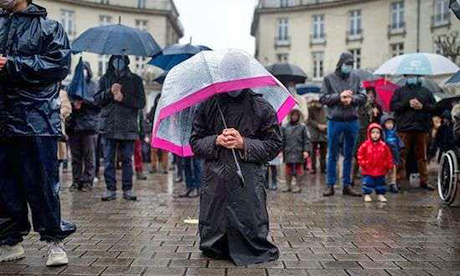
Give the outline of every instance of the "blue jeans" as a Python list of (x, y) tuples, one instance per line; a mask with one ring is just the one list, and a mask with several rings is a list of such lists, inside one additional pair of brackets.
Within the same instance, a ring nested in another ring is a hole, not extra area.
[(201, 186), (202, 173), (203, 169), (202, 160), (197, 158), (183, 158), (183, 162), (185, 175), (186, 188), (189, 189), (195, 189), (193, 188), (199, 189)]
[(359, 123), (358, 119), (353, 121), (344, 122), (338, 121), (328, 121), (328, 153), (329, 153), (327, 165), (327, 186), (333, 186), (336, 184), (337, 176), (337, 162), (340, 150), (343, 149), (344, 160), (343, 167), (343, 186), (344, 188), (352, 184), (351, 175), (351, 170), (353, 155), (353, 151), (359, 130)]
[(105, 169), (104, 175), (107, 188), (107, 190), (112, 191), (117, 191), (116, 180), (116, 160), (117, 148), (119, 148), (121, 154), (122, 168), (122, 187), (123, 191), (128, 191), (132, 189), (133, 183), (133, 164), (132, 160), (134, 153), (134, 148), (135, 140), (122, 140), (106, 139), (104, 147)]
[(57, 153), (58, 137), (15, 137), (0, 141), (0, 245), (14, 245), (22, 242), (23, 236), (27, 236), (31, 228), (28, 214), (30, 206), (34, 230), (40, 234), (40, 240), (48, 242), (61, 241), (75, 232), (76, 228), (74, 224), (61, 219), (61, 214), (59, 193), (60, 189), (59, 171)]
[(385, 176), (376, 177), (370, 176), (364, 176), (362, 180), (362, 194), (367, 195), (371, 194), (375, 190), (377, 195), (385, 195), (387, 191), (386, 185), (386, 181)]

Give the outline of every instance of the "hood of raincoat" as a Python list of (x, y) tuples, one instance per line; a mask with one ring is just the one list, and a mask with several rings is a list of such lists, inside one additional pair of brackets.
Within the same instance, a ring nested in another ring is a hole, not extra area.
[(367, 132), (367, 136), (368, 140), (372, 141), (371, 136), (371, 131), (376, 128), (380, 130), (381, 135), (380, 140), (381, 141), (383, 140), (383, 136), (384, 134), (382, 126), (376, 123), (373, 123), (369, 125)]
[[(341, 55), (339, 60), (337, 64), (335, 72), (341, 76), (341, 77), (345, 77), (346, 75), (342, 73), (341, 69), (342, 65), (347, 63), (350, 62), (354, 62), (354, 58), (352, 54), (348, 52), (343, 52)], [(348, 73), (347, 75), (349, 75)]]
[(84, 71), (85, 69), (87, 73), (86, 82), (90, 82), (92, 80), (93, 76), (93, 74), (90, 63), (89, 62), (85, 62), (83, 63)]
[(385, 129), (385, 123), (390, 120), (392, 120), (394, 122), (394, 126), (392, 130), (395, 130), (396, 128), (396, 122), (394, 116), (390, 114), (383, 114), (381, 118), (380, 123), (383, 129), (384, 127)]
[(304, 117), (303, 113), (298, 109), (296, 108), (292, 110), (291, 110), (289, 114), (288, 115), (288, 119), (289, 123), (292, 123), (292, 117), (294, 114), (298, 114), (299, 118), (298, 122), (295, 124), (299, 124), (304, 121)]
[(70, 45), (66, 34), (62, 26), (56, 21), (47, 18), (46, 9), (34, 4), (29, 4), (25, 10), (14, 13), (7, 11), (0, 12), (0, 51), (7, 60), (4, 70), (0, 71), (0, 124), (3, 124), (3, 131), (0, 135), (11, 136), (61, 136), (60, 102), (59, 97), (60, 83), (68, 75), (71, 61)]
[(456, 104), (453, 108), (451, 113), (452, 117), (455, 122), (460, 122), (460, 104)]

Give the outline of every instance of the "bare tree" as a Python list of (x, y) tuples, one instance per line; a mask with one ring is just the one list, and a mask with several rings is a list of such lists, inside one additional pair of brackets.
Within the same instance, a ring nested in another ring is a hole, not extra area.
[(459, 64), (460, 52), (460, 42), (458, 38), (459, 34), (458, 31), (454, 31), (448, 34), (440, 35), (439, 35), (434, 38), (434, 41), (437, 47), (441, 52), (441, 54), (452, 60), (454, 63)]

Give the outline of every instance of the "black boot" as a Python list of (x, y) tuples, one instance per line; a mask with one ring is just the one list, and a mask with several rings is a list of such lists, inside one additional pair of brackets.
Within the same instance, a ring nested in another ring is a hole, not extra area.
[(178, 196), (181, 198), (185, 198), (189, 197), (192, 192), (194, 189), (186, 189), (188, 190), (184, 193)]
[(343, 195), (346, 196), (358, 197), (362, 197), (362, 194), (357, 192), (353, 190), (351, 186), (348, 186), (343, 189)]
[(332, 186), (327, 186), (327, 187), (323, 193), (323, 196), (326, 197), (333, 196), (335, 194), (334, 187)]

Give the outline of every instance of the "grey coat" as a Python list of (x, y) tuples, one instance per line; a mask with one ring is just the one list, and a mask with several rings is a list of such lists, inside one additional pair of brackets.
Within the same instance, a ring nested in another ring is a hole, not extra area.
[(320, 107), (310, 106), (309, 109), (309, 118), (307, 122), (307, 123), (311, 137), (311, 142), (327, 142), (327, 130), (323, 131), (320, 131), (318, 127), (319, 124), (327, 125), (326, 111), (324, 107)]
[[(290, 122), (283, 126), (282, 130), (283, 138), (283, 156), (285, 164), (302, 163), (306, 162), (303, 156), (304, 151), (310, 153), (311, 149), (310, 139), (310, 135), (307, 128), (304, 124)], [(294, 112), (299, 110), (293, 110), (290, 115)]]
[[(353, 74), (344, 75), (346, 74), (341, 73), (340, 69), (343, 63), (354, 58), (348, 53), (343, 53), (337, 65), (337, 68), (335, 72), (325, 77), (323, 83), (321, 91), (322, 91), (322, 95), (320, 101), (323, 105), (327, 106), (327, 119), (334, 121), (352, 121), (358, 119), (358, 108), (366, 103), (367, 97), (363, 88), (362, 87), (360, 78)], [(340, 95), (344, 90), (349, 90), (353, 91), (353, 100), (350, 106), (343, 105), (340, 100)]]

